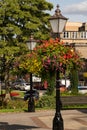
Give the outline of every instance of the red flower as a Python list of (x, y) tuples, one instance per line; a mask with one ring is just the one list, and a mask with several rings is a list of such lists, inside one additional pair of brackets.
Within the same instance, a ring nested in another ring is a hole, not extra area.
[(11, 97), (15, 96), (19, 96), (19, 93), (17, 92), (11, 92), (10, 95)]

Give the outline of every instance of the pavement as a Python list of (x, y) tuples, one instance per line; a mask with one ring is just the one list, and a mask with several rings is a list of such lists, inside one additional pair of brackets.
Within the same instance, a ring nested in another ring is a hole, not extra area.
[[(43, 111), (39, 111), (28, 113), (30, 112), (21, 112), (17, 113), (19, 112), (11, 113), (12, 112), (6, 113), (0, 113), (0, 130), (52, 130), (53, 119), (55, 114), (55, 110), (47, 110)], [(63, 119), (64, 125), (64, 130), (87, 130), (87, 110), (62, 110), (61, 113)]]

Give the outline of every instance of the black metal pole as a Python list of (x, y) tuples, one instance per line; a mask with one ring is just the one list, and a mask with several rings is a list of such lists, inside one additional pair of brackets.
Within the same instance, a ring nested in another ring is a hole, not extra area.
[(30, 73), (30, 97), (28, 103), (28, 112), (35, 112), (35, 103), (33, 95), (33, 87), (32, 89), (33, 85), (32, 78), (32, 73)]
[(64, 130), (63, 121), (60, 110), (61, 110), (62, 104), (60, 98), (60, 72), (58, 69), (56, 72), (56, 111), (53, 121), (53, 130)]
[[(0, 93), (2, 96), (2, 63), (1, 61), (0, 68), (0, 78), (1, 80), (0, 85), (0, 89), (1, 93)], [(1, 57), (0, 60), (2, 61)]]

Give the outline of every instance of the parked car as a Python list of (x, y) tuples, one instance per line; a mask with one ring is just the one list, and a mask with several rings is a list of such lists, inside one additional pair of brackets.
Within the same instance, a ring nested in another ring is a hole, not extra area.
[(60, 85), (62, 86), (66, 86), (64, 87), (68, 88), (70, 87), (70, 79), (61, 79), (60, 81)]
[(25, 91), (30, 90), (30, 84), (25, 82), (14, 82), (12, 85), (13, 90), (14, 89), (21, 90), (27, 90)]
[(78, 86), (78, 89), (79, 93), (85, 94), (86, 92), (87, 94), (87, 86)]
[(28, 100), (30, 97), (32, 92), (33, 99), (34, 98), (36, 100), (40, 99), (39, 98), (39, 92), (35, 89), (31, 90), (33, 91), (30, 90), (25, 92), (24, 97), (24, 101)]
[(19, 87), (20, 90), (27, 90), (25, 91), (30, 90), (30, 84), (28, 83), (21, 83)]

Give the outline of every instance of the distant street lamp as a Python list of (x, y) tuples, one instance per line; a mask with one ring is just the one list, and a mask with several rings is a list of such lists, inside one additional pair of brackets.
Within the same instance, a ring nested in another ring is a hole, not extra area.
[[(28, 103), (28, 112), (35, 112), (35, 103), (33, 95), (33, 86), (32, 77), (32, 73), (30, 71), (30, 97)], [(31, 49), (31, 53), (32, 51), (36, 45), (36, 40), (33, 39), (33, 35), (31, 35), (30, 39), (26, 42), (29, 49), (30, 51)]]
[[(60, 71), (61, 70), (57, 69), (56, 74), (56, 111), (53, 121), (53, 130), (64, 130), (63, 121), (60, 110), (61, 110), (61, 104), (62, 106), (60, 99)], [(57, 9), (55, 10), (55, 14), (52, 16), (51, 17), (49, 20), (53, 31), (53, 33), (57, 33), (58, 35), (59, 40), (60, 38), (60, 34), (63, 30), (66, 23), (68, 19), (62, 15), (60, 9), (59, 10), (59, 5), (57, 5)]]

